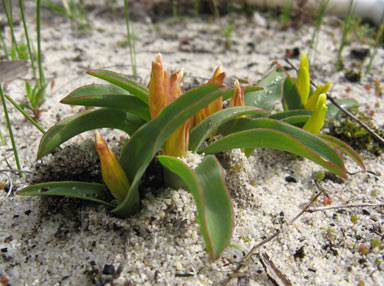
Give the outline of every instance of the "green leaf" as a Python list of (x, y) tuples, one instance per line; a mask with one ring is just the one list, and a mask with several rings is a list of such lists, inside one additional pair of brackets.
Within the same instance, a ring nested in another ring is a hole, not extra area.
[(294, 126), (302, 128), (309, 119), (312, 116), (306, 115), (296, 115), (298, 116), (293, 116), (285, 118), (280, 121), (282, 121), (289, 124), (294, 125)]
[(29, 186), (16, 192), (17, 195), (24, 196), (63, 196), (83, 199), (100, 203), (104, 204), (113, 208), (115, 205), (109, 202), (105, 201), (105, 198), (110, 198), (111, 196), (108, 190), (104, 184), (93, 183), (72, 181), (62, 181), (60, 182), (54, 182), (42, 183), (34, 185)]
[(59, 102), (66, 104), (99, 107), (103, 107), (120, 109), (135, 115), (147, 121), (151, 120), (148, 105), (136, 97), (131, 95), (128, 91), (116, 86), (104, 85), (96, 85), (94, 84), (81, 87), (75, 90)]
[[(359, 106), (359, 105), (358, 101), (352, 98), (345, 98), (347, 99), (342, 99), (336, 100), (337, 103), (345, 109), (349, 110), (348, 109)], [(336, 119), (342, 112), (337, 106), (331, 103), (331, 104), (326, 105), (328, 106), (328, 109), (326, 115), (329, 119)]]
[(148, 89), (137, 82), (132, 80), (125, 76), (121, 74), (110, 71), (104, 70), (94, 70), (86, 72), (91, 75), (99, 78), (111, 83), (124, 89), (128, 91), (133, 95), (135, 96), (145, 103), (148, 104), (149, 91)]
[(284, 104), (285, 109), (292, 110), (300, 109), (304, 109), (304, 106), (301, 100), (301, 98), (295, 84), (292, 79), (288, 76), (287, 76), (284, 82), (283, 102)]
[(269, 116), (268, 117), (272, 119), (280, 120), (291, 117), (296, 116), (312, 115), (312, 111), (310, 110), (300, 109), (298, 110), (292, 110), (280, 112), (272, 114)]
[(362, 159), (359, 155), (354, 149), (344, 142), (332, 136), (326, 135), (319, 135), (321, 138), (327, 141), (344, 154), (350, 157), (364, 170), (366, 170), (365, 164), (364, 163)]
[(230, 241), (234, 223), (234, 215), (229, 194), (225, 186), (222, 167), (214, 156), (207, 156), (195, 170), (191, 170), (187, 165), (177, 158), (169, 156), (158, 156), (160, 163), (183, 179), (189, 190), (193, 196), (198, 210), (198, 222), (200, 223), (201, 231), (211, 259), (214, 260), (218, 259), (223, 250), (227, 247)]
[(218, 132), (226, 136), (207, 147), (199, 151), (209, 154), (235, 148), (273, 148), (290, 152), (307, 158), (340, 176), (346, 177), (346, 172), (343, 161), (339, 153), (324, 140), (317, 136), (311, 133), (286, 123), (270, 119), (259, 118), (259, 119), (239, 118), (229, 122), (221, 127)]
[(271, 111), (274, 105), (280, 102), (282, 97), (282, 83), (285, 76), (284, 72), (279, 71), (276, 67), (272, 71), (267, 74), (261, 81), (257, 83), (257, 86), (263, 88), (263, 90), (247, 92), (245, 92), (245, 105), (249, 106), (253, 106), (269, 111)]
[[(220, 89), (219, 85), (208, 84), (193, 89), (185, 93), (163, 109), (155, 119), (142, 126), (131, 138), (125, 146), (121, 154), (120, 161), (127, 174), (128, 178), (131, 183), (131, 188), (137, 187), (144, 172), (147, 167), (156, 153), (161, 147), (169, 136), (182, 124), (205, 106), (220, 96), (224, 96), (234, 91), (226, 89)], [(116, 208), (111, 211), (121, 216), (126, 216), (129, 210), (126, 208), (130, 199), (126, 197), (124, 201)]]
[(113, 128), (122, 130), (131, 135), (142, 125), (146, 122), (136, 116), (124, 111), (112, 109), (102, 109), (87, 111), (82, 113), (65, 119), (50, 128), (43, 136), (39, 145), (37, 158), (40, 158), (48, 154), (62, 143), (83, 132), (99, 128)]
[[(263, 88), (258, 86), (246, 86), (245, 89), (245, 94), (258, 91), (263, 90)], [(234, 90), (232, 89), (233, 91), (231, 95), (230, 93), (226, 94), (223, 98), (223, 102), (224, 101), (230, 98), (234, 95)]]
[(269, 118), (274, 119), (280, 120), (282, 121), (298, 127), (303, 127), (312, 114), (312, 110), (307, 110), (303, 109), (301, 110), (292, 110), (276, 113), (269, 116)]
[(254, 107), (246, 106), (241, 107), (234, 107), (225, 109), (221, 111), (215, 113), (208, 117), (204, 120), (198, 125), (190, 131), (189, 149), (195, 153), (200, 146), (209, 135), (221, 125), (237, 117), (242, 115), (251, 114), (260, 116), (264, 116), (268, 113), (264, 110), (258, 109)]

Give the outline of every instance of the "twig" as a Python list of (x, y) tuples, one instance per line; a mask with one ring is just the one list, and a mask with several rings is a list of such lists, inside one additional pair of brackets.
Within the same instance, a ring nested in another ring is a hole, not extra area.
[(12, 180), (9, 175), (4, 172), (0, 172), (1, 173), (7, 177), (9, 184), (9, 188), (7, 193), (4, 199), (0, 201), (0, 205), (5, 201), (6, 201), (10, 194), (11, 194), (13, 186), (12, 181)]
[(310, 209), (306, 209), (306, 212), (313, 213), (313, 212), (329, 210), (333, 209), (350, 208), (367, 207), (384, 207), (384, 204), (370, 204), (364, 203), (362, 204), (353, 204), (347, 205), (331, 206), (318, 208)]
[(9, 183), (8, 190), (6, 195), (4, 199), (0, 201), (0, 206), (4, 201), (8, 200), (7, 199), (10, 195), (12, 191), (13, 187), (13, 183), (11, 177), (6, 173), (11, 173), (17, 175), (17, 174), (26, 173), (34, 173), (31, 171), (24, 170), (20, 170), (9, 168), (11, 169), (0, 169), (0, 174), (6, 176)]
[(352, 176), (355, 175), (359, 173), (368, 173), (376, 177), (378, 177), (378, 176), (375, 172), (368, 170), (358, 170), (360, 171), (352, 172), (348, 172), (347, 170), (347, 174)]
[[(279, 235), (283, 231), (278, 229), (275, 233), (270, 236), (254, 246), (243, 259), (241, 263), (237, 266), (233, 273), (228, 275), (228, 276), (225, 280), (221, 282), (221, 285), (226, 285), (230, 282), (232, 278), (236, 277), (241, 268), (246, 265), (246, 262), (254, 255), (256, 250)], [(326, 190), (320, 186), (316, 179), (315, 181), (314, 179), (315, 184), (320, 191), (319, 193), (315, 195), (309, 203), (286, 225), (290, 225), (294, 223), (299, 217), (303, 215), (312, 204), (317, 200), (320, 195), (326, 192)]]
[[(338, 108), (343, 112), (354, 120), (361, 126), (365, 129), (377, 140), (382, 144), (384, 144), (384, 139), (366, 124), (359, 119), (353, 114), (347, 110), (337, 103), (337, 102), (332, 96), (327, 93), (327, 98)], [(284, 60), (294, 69), (297, 71), (297, 68), (291, 63), (289, 59), (285, 58)], [(311, 79), (310, 81), (311, 85), (317, 88), (317, 86)]]

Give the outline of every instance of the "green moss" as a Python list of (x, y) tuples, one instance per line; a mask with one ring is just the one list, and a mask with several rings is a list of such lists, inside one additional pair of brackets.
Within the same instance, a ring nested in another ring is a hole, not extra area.
[[(345, 115), (344, 115), (338, 120), (330, 123), (330, 135), (334, 136), (340, 139), (348, 144), (357, 151), (366, 150), (372, 153), (376, 156), (378, 156), (382, 153), (383, 149), (383, 145), (377, 142), (374, 137), (354, 120)], [(365, 113), (360, 111), (356, 108), (349, 110), (362, 121), (366, 124), (378, 134), (384, 138), (384, 131), (379, 130), (374, 124), (369, 115)]]

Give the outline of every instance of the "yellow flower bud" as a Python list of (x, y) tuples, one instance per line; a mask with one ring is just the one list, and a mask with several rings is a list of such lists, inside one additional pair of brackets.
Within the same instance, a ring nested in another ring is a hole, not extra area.
[(328, 84), (323, 85), (319, 85), (307, 102), (305, 105), (305, 109), (310, 110), (314, 110), (316, 106), (317, 101), (320, 94), (326, 94), (329, 90), (331, 86), (331, 82), (326, 83)]
[(102, 177), (104, 182), (115, 198), (121, 201), (124, 199), (130, 187), (130, 184), (126, 175), (126, 174), (115, 155), (109, 148), (102, 136), (96, 130), (95, 135), (95, 139), (96, 149), (100, 159), (101, 165)]
[(302, 104), (306, 105), (308, 98), (310, 90), (310, 81), (309, 70), (309, 66), (306, 54), (302, 53), (300, 65), (298, 72), (298, 75), (296, 83), (296, 87), (300, 96)]
[(326, 102), (326, 95), (324, 94), (319, 94), (315, 109), (312, 114), (311, 116), (304, 126), (303, 129), (308, 131), (314, 134), (318, 134), (323, 126), (324, 124), (325, 117), (328, 107), (327, 109)]

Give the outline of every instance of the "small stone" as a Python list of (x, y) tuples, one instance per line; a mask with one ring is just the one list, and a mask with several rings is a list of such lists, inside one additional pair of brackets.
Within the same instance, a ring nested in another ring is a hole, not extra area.
[(105, 264), (103, 269), (102, 272), (103, 274), (108, 275), (113, 275), (115, 271), (115, 269), (113, 265), (109, 264)]
[(356, 48), (351, 50), (351, 55), (355, 58), (360, 59), (358, 60), (362, 60), (367, 57), (370, 53), (369, 49), (365, 48)]
[(253, 20), (258, 27), (265, 27), (263, 28), (267, 27), (267, 22), (265, 18), (258, 13), (254, 13), (253, 18)]
[(297, 183), (297, 180), (293, 177), (289, 175), (285, 177), (285, 181), (289, 183)]

